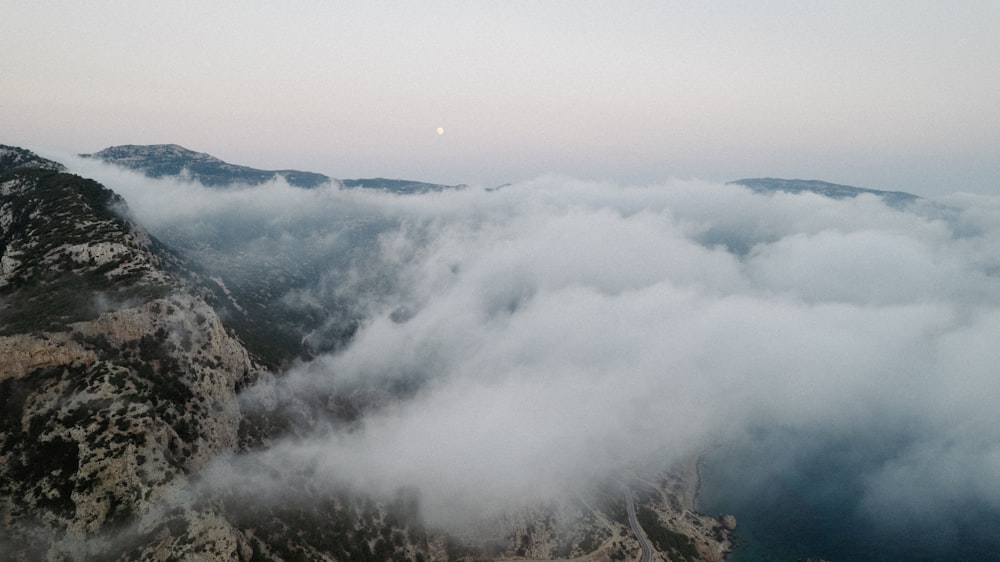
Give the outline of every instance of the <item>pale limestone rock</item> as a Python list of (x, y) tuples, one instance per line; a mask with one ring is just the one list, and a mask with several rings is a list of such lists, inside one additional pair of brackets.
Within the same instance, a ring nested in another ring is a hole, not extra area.
[[(179, 544), (180, 538), (167, 532), (143, 558), (152, 560), (183, 559), (237, 559), (240, 552), (250, 552), (246, 538), (217, 514), (193, 510), (195, 499), (184, 471), (196, 471), (218, 456), (236, 451), (240, 411), (235, 389), (238, 382), (261, 374), (244, 347), (227, 332), (212, 308), (199, 298), (183, 292), (139, 306), (108, 312), (91, 321), (72, 324), (68, 332), (28, 334), (0, 337), (0, 379), (21, 379), (46, 367), (72, 369), (31, 392), (23, 410), (52, 420), (39, 438), (44, 442), (59, 440), (77, 444), (77, 468), (71, 496), (63, 499), (57, 485), (65, 475), (53, 473), (25, 497), (28, 504), (66, 499), (74, 507), (68, 517), (38, 511), (41, 522), (64, 531), (52, 542), (48, 556), (75, 559), (85, 553), (97, 558), (113, 546), (107, 533), (111, 519), (126, 521), (134, 515), (148, 514), (146, 532), (156, 532), (165, 505), (182, 510), (190, 545)], [(167, 376), (174, 377), (192, 393), (184, 411), (168, 408), (194, 431), (189, 441), (163, 419), (163, 404), (155, 408), (149, 395), (149, 383), (128, 368), (97, 356), (91, 342), (99, 341), (126, 357), (137, 351), (142, 340), (151, 338), (168, 351), (173, 366)], [(9, 521), (18, 515), (5, 503), (2, 516)], [(186, 443), (179, 458), (178, 443)]]
[(62, 251), (68, 254), (75, 261), (79, 263), (92, 263), (96, 266), (101, 266), (118, 259), (134, 250), (123, 244), (114, 242), (101, 242), (97, 243), (90, 242), (82, 244), (69, 245), (62, 247)]
[(0, 380), (8, 378), (19, 378), (39, 369), (61, 365), (91, 365), (98, 359), (93, 352), (84, 348), (65, 333), (55, 333), (42, 336), (23, 334), (0, 337), (0, 356), (3, 360), (0, 364)]
[(21, 263), (17, 258), (20, 252), (14, 251), (9, 251), (0, 257), (0, 287), (4, 286), (9, 283), (9, 279), (18, 269), (21, 265)]

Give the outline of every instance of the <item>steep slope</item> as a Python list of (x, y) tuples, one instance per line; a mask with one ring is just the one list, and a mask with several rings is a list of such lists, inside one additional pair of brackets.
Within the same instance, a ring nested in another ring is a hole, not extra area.
[(198, 547), (226, 558), (246, 540), (212, 510), (199, 507), (185, 493), (189, 475), (220, 454), (236, 450), (240, 417), (236, 390), (260, 372), (240, 343), (229, 335), (210, 306), (163, 271), (150, 239), (126, 217), (121, 199), (97, 183), (59, 171), (61, 167), (20, 149), (0, 146), (0, 259), (4, 265), (0, 285), (0, 459), (0, 551), (7, 559), (143, 557), (160, 560)]
[(0, 171), (0, 306), (0, 334), (38, 329), (53, 329), (70, 322), (88, 319), (97, 314), (97, 304), (90, 297), (98, 293), (115, 302), (166, 294), (169, 279), (158, 267), (158, 261), (147, 249), (151, 243), (147, 236), (119, 214), (123, 204), (121, 198), (93, 181), (61, 172), (57, 164), (4, 147), (5, 154), (17, 154), (19, 158), (12, 166)]

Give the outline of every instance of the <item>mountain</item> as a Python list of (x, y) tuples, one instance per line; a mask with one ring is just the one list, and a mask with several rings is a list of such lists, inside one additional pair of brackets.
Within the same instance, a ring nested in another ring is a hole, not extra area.
[[(304, 238), (337, 232), (336, 240), (344, 239), (318, 253), (308, 246), (283, 241), (269, 220), (257, 220), (243, 214), (232, 216), (224, 214), (200, 225), (174, 225), (156, 234), (183, 257), (185, 274), (199, 278), (197, 282), (208, 291), (207, 299), (256, 356), (272, 367), (341, 347), (351, 337), (361, 320), (356, 301), (331, 296), (312, 306), (289, 305), (289, 295), (319, 283), (319, 277), (338, 270), (342, 272), (372, 270), (364, 261), (371, 252), (363, 251), (377, 244), (377, 234), (387, 227), (382, 218), (355, 215), (324, 216), (318, 221), (309, 222), (299, 217), (295, 226)], [(363, 189), (410, 195), (464, 188), (416, 181), (380, 178), (336, 180), (317, 174), (287, 170), (267, 171), (229, 164), (210, 155), (191, 151), (177, 145), (114, 146), (90, 155), (81, 155), (142, 172), (149, 177), (192, 178), (209, 187), (258, 184), (282, 175), (289, 184), (298, 187), (313, 187), (325, 182), (334, 182), (348, 189)], [(367, 286), (380, 289), (385, 280), (371, 279)], [(267, 246), (269, 251), (261, 251), (260, 246)]]
[[(425, 557), (441, 541), (415, 526), (414, 512), (378, 505), (347, 491), (331, 495), (318, 506), (303, 502), (280, 504), (259, 501), (258, 490), (232, 478), (206, 487), (203, 473), (308, 423), (301, 413), (294, 421), (283, 412), (247, 411), (237, 393), (267, 375), (262, 367), (206, 301), (214, 296), (196, 272), (184, 271), (185, 259), (153, 238), (131, 219), (122, 198), (94, 181), (64, 172), (62, 166), (20, 148), (0, 146), (0, 515), (0, 560), (374, 560), (370, 544), (378, 546), (379, 559)], [(288, 487), (278, 494), (289, 499), (299, 492)], [(393, 537), (393, 544), (375, 541), (380, 536)]]
[(223, 187), (233, 185), (258, 185), (282, 177), (290, 186), (312, 188), (336, 180), (344, 187), (350, 189), (369, 189), (402, 194), (414, 194), (464, 188), (464, 185), (451, 186), (416, 181), (380, 178), (334, 180), (323, 174), (294, 170), (263, 170), (228, 163), (208, 154), (193, 151), (175, 144), (155, 145), (123, 145), (109, 147), (95, 153), (78, 155), (85, 158), (91, 158), (141, 172), (150, 178), (173, 177), (196, 180), (208, 187)]
[(895, 191), (885, 191), (842, 185), (815, 180), (784, 179), (772, 178), (747, 178), (733, 181), (728, 184), (745, 186), (758, 193), (762, 193), (779, 191), (789, 193), (795, 193), (810, 192), (836, 199), (852, 198), (864, 194), (870, 194), (880, 197), (888, 204), (894, 206), (901, 206), (919, 199), (919, 197), (910, 193)]
[[(403, 491), (393, 500), (378, 500), (350, 490), (331, 489), (313, 481), (312, 468), (278, 460), (269, 466), (253, 454), (282, 439), (302, 437), (317, 428), (351, 423), (366, 409), (401, 400), (390, 388), (378, 397), (318, 395), (280, 406), (256, 404), (242, 393), (249, 388), (266, 393), (281, 371), (268, 372), (234, 327), (229, 290), (179, 247), (159, 241), (133, 220), (123, 199), (96, 181), (68, 173), (63, 166), (16, 147), (0, 146), (0, 522), (0, 560), (400, 560), (547, 559), (588, 557), (599, 560), (634, 558), (640, 551), (629, 524), (622, 487), (614, 485), (585, 501), (565, 506), (543, 506), (496, 521), (483, 522), (479, 536), (457, 539), (423, 526), (415, 493)], [(692, 560), (720, 560), (728, 547), (728, 524), (693, 512), (693, 477), (670, 472), (657, 481), (634, 486), (640, 518), (659, 551)], [(247, 309), (240, 322), (267, 324), (271, 318)], [(253, 478), (268, 479), (267, 489)]]
[(0, 145), (0, 171), (12, 172), (21, 169), (43, 169), (59, 171), (64, 171), (65, 167), (60, 164), (39, 157), (30, 151), (22, 148), (9, 146)]
[(304, 188), (313, 188), (328, 182), (330, 178), (322, 174), (293, 170), (261, 170), (239, 165), (230, 164), (208, 154), (195, 152), (175, 144), (163, 144), (161, 145), (129, 145), (113, 146), (92, 154), (80, 154), (81, 157), (98, 159), (104, 162), (143, 172), (147, 177), (158, 178), (168, 176), (178, 176), (196, 180), (206, 186), (219, 187), (234, 184), (256, 185), (274, 180), (281, 177), (291, 185)]
[[(240, 416), (236, 390), (262, 372), (202, 297), (165, 271), (161, 249), (130, 217), (122, 199), (96, 182), (61, 171), (63, 167), (15, 147), (0, 147), (0, 259), (3, 265), (0, 280), (0, 461), (0, 551), (5, 559), (64, 559), (165, 558), (162, 554), (199, 548), (225, 557), (225, 545), (210, 544), (221, 538), (235, 545), (246, 540), (218, 514), (176, 493), (191, 488), (189, 477), (219, 455), (237, 448)], [(173, 497), (169, 513), (160, 512), (167, 497)]]
[(173, 288), (171, 280), (159, 267), (158, 258), (151, 253), (153, 243), (142, 230), (123, 216), (124, 200), (95, 181), (64, 173), (61, 165), (40, 158), (22, 149), (2, 147), (0, 160), (3, 182), (1, 186), (3, 231), (0, 240), (0, 309), (0, 334), (37, 329), (64, 329), (66, 324), (89, 319), (95, 315), (95, 305), (89, 300), (96, 293), (113, 302), (163, 295)]
[(428, 183), (416, 181), (379, 178), (372, 178), (368, 179), (350, 179), (340, 180), (341, 185), (349, 189), (370, 189), (402, 194), (418, 194), (442, 191), (452, 189), (462, 189), (468, 187), (464, 184), (456, 185), (445, 185)]

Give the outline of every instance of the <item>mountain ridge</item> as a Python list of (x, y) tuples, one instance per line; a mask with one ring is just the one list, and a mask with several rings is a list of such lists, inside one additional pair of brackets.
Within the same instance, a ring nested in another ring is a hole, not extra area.
[(767, 178), (746, 178), (727, 182), (727, 185), (738, 185), (746, 187), (758, 193), (764, 193), (780, 191), (793, 194), (807, 192), (814, 193), (835, 199), (850, 198), (865, 194), (874, 195), (881, 198), (889, 205), (900, 206), (921, 199), (917, 195), (900, 191), (885, 191), (839, 184), (818, 180), (787, 179), (766, 177)]
[[(80, 157), (94, 159), (143, 173), (150, 178), (172, 177), (195, 180), (208, 187), (224, 187), (236, 185), (257, 185), (281, 178), (290, 185), (302, 188), (314, 188), (326, 183), (336, 183), (346, 189), (368, 189), (400, 194), (419, 194), (467, 188), (466, 184), (448, 185), (412, 180), (379, 177), (350, 179), (337, 179), (318, 173), (291, 169), (265, 170), (229, 163), (209, 154), (188, 149), (176, 144), (154, 144), (150, 145), (118, 145), (109, 147), (94, 153), (81, 153)], [(921, 198), (908, 192), (878, 190), (823, 181), (763, 177), (759, 178), (745, 178), (729, 181), (726, 185), (739, 185), (760, 193), (776, 192), (797, 193), (810, 192), (836, 199), (850, 198), (865, 194), (876, 195), (892, 206), (901, 206)]]
[(410, 180), (380, 178), (346, 179), (335, 179), (320, 173), (289, 169), (265, 170), (229, 163), (209, 154), (188, 149), (176, 144), (156, 144), (152, 145), (118, 145), (109, 147), (97, 152), (79, 154), (80, 157), (97, 160), (140, 172), (151, 178), (172, 177), (195, 180), (208, 187), (225, 187), (237, 185), (258, 185), (280, 179), (295, 187), (310, 189), (329, 183), (336, 183), (348, 189), (362, 188), (402, 194), (414, 194), (464, 188), (466, 185), (446, 185)]

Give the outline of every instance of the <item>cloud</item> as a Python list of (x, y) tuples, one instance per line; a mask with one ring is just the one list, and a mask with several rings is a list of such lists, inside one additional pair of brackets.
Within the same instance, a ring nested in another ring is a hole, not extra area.
[(565, 497), (632, 470), (657, 470), (682, 457), (762, 431), (792, 431), (829, 444), (856, 441), (869, 453), (881, 434), (897, 444), (869, 458), (855, 500), (873, 519), (904, 508), (928, 521), (941, 505), (976, 501), (1000, 512), (999, 431), (991, 417), (1000, 396), (995, 374), (1000, 326), (1000, 202), (994, 198), (963, 196), (920, 202), (900, 211), (869, 195), (837, 201), (810, 194), (757, 194), (739, 187), (690, 180), (627, 187), (551, 176), (489, 192), (476, 189), (404, 197), (329, 188), (302, 192), (279, 184), (224, 192), (129, 177), (117, 185), (139, 217), (157, 228), (194, 228), (208, 220), (262, 224), (271, 242), (244, 245), (249, 264), (265, 253), (295, 247), (295, 256), (311, 256), (316, 275), (286, 298), (298, 303), (328, 303), (331, 295), (365, 300), (363, 323), (348, 348), (311, 360), (256, 390), (257, 404), (294, 404), (303, 397), (350, 395), (389, 388), (407, 388), (398, 398), (382, 399), (355, 425), (322, 424), (317, 432), (254, 454), (261, 463), (309, 466), (316, 480), (387, 494), (402, 487), (420, 489), (429, 520), (446, 526), (473, 514)]

